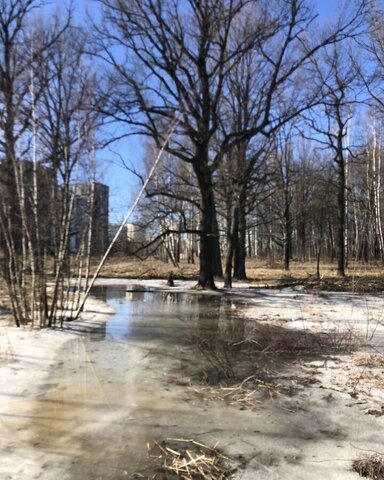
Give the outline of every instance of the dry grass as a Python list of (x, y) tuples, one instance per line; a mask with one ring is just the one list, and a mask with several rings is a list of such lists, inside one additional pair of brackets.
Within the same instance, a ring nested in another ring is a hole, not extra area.
[(376, 368), (384, 368), (384, 354), (377, 354), (361, 353), (356, 356), (353, 361), (354, 364), (359, 367)]
[(154, 480), (169, 479), (198, 480), (223, 480), (229, 478), (233, 470), (231, 459), (223, 454), (215, 447), (213, 448), (193, 440), (179, 439), (166, 439), (160, 443), (156, 442), (149, 452), (150, 457), (158, 467), (159, 473), (152, 477)]
[(221, 401), (231, 405), (239, 406), (243, 409), (250, 408), (255, 411), (257, 405), (263, 402), (259, 399), (266, 394), (268, 397), (272, 398), (278, 394), (283, 392), (287, 389), (278, 383), (272, 383), (261, 379), (256, 375), (252, 375), (239, 383), (228, 387), (205, 387), (198, 389), (191, 386), (191, 390), (204, 400), (215, 401)]
[(384, 355), (377, 353), (358, 353), (351, 357), (347, 357), (346, 361), (340, 362), (336, 368), (334, 367), (330, 378), (332, 386), (339, 391), (347, 393), (353, 398), (358, 398), (360, 404), (365, 406), (365, 413), (373, 416), (380, 417), (384, 415), (384, 407), (383, 403), (384, 393), (384, 379), (383, 375), (384, 361)]
[[(384, 379), (383, 375), (384, 361), (384, 354), (372, 354), (362, 353), (355, 357), (352, 362), (354, 366), (350, 371), (346, 371), (343, 377), (346, 386), (354, 392), (364, 393), (369, 397), (373, 396), (373, 392), (384, 392)], [(380, 411), (380, 415), (383, 415), (384, 411)]]
[(384, 290), (384, 271), (382, 267), (375, 264), (371, 264), (367, 265), (351, 261), (349, 267), (346, 271), (346, 276), (342, 278), (337, 276), (336, 265), (331, 263), (326, 263), (322, 265), (320, 279), (316, 275), (316, 266), (315, 262), (291, 262), (291, 267), (289, 272), (285, 271), (281, 266), (274, 266), (267, 262), (250, 259), (247, 263), (247, 274), (252, 281), (269, 286), (285, 286), (304, 285), (309, 289), (336, 291), (349, 291), (367, 293), (372, 292), (376, 292)]
[[(248, 280), (256, 286), (278, 287), (301, 284), (310, 289), (337, 291), (375, 292), (384, 290), (384, 271), (382, 267), (375, 264), (366, 265), (355, 262), (350, 262), (346, 277), (342, 278), (337, 277), (336, 270), (336, 264), (324, 263), (321, 267), (321, 279), (316, 278), (316, 262), (291, 262), (290, 272), (285, 271), (281, 262), (274, 262), (255, 259), (248, 259), (246, 264)], [(198, 275), (198, 262), (194, 264), (181, 263), (176, 267), (169, 263), (154, 259), (148, 259), (144, 261), (130, 257), (111, 257), (107, 261), (101, 273), (103, 277), (130, 278), (167, 278), (172, 270), (175, 279), (196, 279)], [(98, 265), (95, 259), (94, 266)]]
[[(198, 272), (198, 263), (194, 264), (181, 263), (178, 267), (173, 266), (173, 264), (151, 258), (143, 261), (135, 258), (123, 257), (110, 257), (107, 260), (101, 272), (102, 277), (131, 278), (145, 279), (152, 278), (167, 278), (172, 271), (176, 279), (192, 279), (197, 278)], [(94, 267), (98, 264), (94, 259)]]
[(196, 394), (205, 400), (224, 401), (230, 404), (236, 404), (243, 408), (255, 408), (262, 398), (272, 398), (279, 394), (291, 394), (308, 380), (304, 378), (284, 375), (284, 367), (294, 360), (316, 356), (320, 357), (344, 353), (349, 353), (358, 347), (360, 341), (353, 331), (320, 333), (292, 330), (277, 326), (256, 323), (243, 341), (234, 343), (228, 339), (217, 336), (208, 340), (197, 336), (190, 339), (198, 348), (202, 358), (199, 362), (201, 368), (198, 373), (198, 381), (201, 385), (191, 387)]
[(374, 453), (368, 456), (365, 456), (353, 462), (353, 468), (360, 476), (369, 478), (375, 480), (384, 480), (384, 455), (378, 453)]

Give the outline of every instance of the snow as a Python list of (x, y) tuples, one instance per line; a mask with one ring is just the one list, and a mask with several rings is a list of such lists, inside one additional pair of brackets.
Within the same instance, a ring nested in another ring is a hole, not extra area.
[[(361, 346), (358, 353), (294, 362), (288, 370), (304, 378), (313, 377), (316, 381), (313, 385), (302, 387), (291, 397), (282, 394), (272, 401), (266, 400), (254, 410), (209, 402), (204, 405), (182, 386), (164, 386), (171, 359), (163, 360), (164, 348), (159, 341), (148, 346), (134, 341), (127, 345), (116, 342), (114, 351), (110, 352), (101, 345), (86, 343), (87, 331), (101, 327), (114, 314), (110, 307), (99, 300), (89, 299), (79, 321), (70, 323), (64, 330), (34, 330), (12, 327), (0, 316), (0, 478), (6, 480), (112, 478), (127, 478), (133, 471), (133, 464), (123, 469), (123, 452), (115, 444), (116, 437), (126, 437), (126, 448), (132, 452), (140, 465), (147, 458), (140, 452), (150, 439), (147, 433), (192, 435), (207, 444), (219, 442), (221, 448), (230, 455), (242, 455), (245, 465), (234, 477), (239, 480), (275, 479), (344, 480), (360, 478), (351, 468), (352, 462), (367, 450), (381, 451), (384, 440), (383, 427), (384, 385), (382, 381), (384, 364), (380, 363), (384, 352), (384, 319), (382, 295), (367, 295), (325, 292), (308, 294), (300, 289), (255, 289), (245, 282), (224, 293), (230, 295), (232, 308), (247, 318), (262, 323), (282, 326), (289, 329), (316, 332), (351, 332)], [(182, 292), (189, 290), (195, 283), (176, 281), (176, 288), (167, 288), (165, 280), (147, 280), (139, 282), (143, 287)], [(116, 457), (116, 468), (110, 465), (108, 474), (98, 472), (96, 465), (97, 455), (107, 464)], [(89, 473), (79, 467), (81, 454), (89, 462)], [(117, 284), (114, 279), (99, 279), (97, 285)], [(139, 281), (119, 281), (120, 285), (137, 285)], [(98, 437), (102, 443), (94, 452), (94, 443)]]

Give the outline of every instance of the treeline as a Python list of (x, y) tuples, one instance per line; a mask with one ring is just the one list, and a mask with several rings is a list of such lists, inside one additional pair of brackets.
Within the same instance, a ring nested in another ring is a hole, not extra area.
[(130, 2), (129, 6), (103, 0), (105, 22), (99, 33), (104, 42), (113, 40), (130, 59), (130, 63), (116, 67), (119, 58), (109, 51), (105, 58), (123, 87), (106, 106), (106, 111), (127, 128), (151, 139), (148, 149), (159, 150), (169, 129), (176, 129), (165, 149), (169, 152), (147, 194), (148, 203), (143, 210), (142, 227), (152, 231), (151, 240), (156, 246), (156, 235), (163, 238), (167, 254), (174, 262), (186, 248), (188, 258), (193, 258), (197, 235), (200, 266), (199, 287), (214, 288), (214, 276), (224, 276), (227, 286), (231, 285), (232, 277), (246, 278), (245, 260), (247, 255), (279, 256), (288, 270), (291, 258), (334, 258), (338, 274), (343, 276), (349, 259), (382, 259), (380, 132), (382, 109), (383, 12), (372, 2), (360, 1), (343, 4), (343, 11), (322, 25), (309, 2), (297, 1), (254, 2), (250, 1), (219, 2), (214, 0), (201, 2), (189, 1), (182, 10), (169, 2)]
[[(317, 274), (321, 275), (321, 262), (334, 262), (337, 269), (339, 220), (337, 171), (328, 152), (303, 136), (299, 129), (291, 130), (292, 138), (274, 149), (265, 151), (244, 203), (244, 218), (237, 217), (235, 227), (231, 230), (233, 190), (224, 184), (223, 177), (228, 180), (228, 172), (219, 172), (214, 186), (216, 198), (221, 252), (227, 252), (230, 244), (230, 235), (235, 236), (233, 243), (233, 276), (238, 279), (246, 279), (246, 272), (239, 256), (266, 259), (289, 270), (291, 260), (317, 262)], [(349, 261), (384, 265), (383, 218), (382, 211), (383, 203), (381, 131), (377, 120), (365, 126), (366, 137), (358, 146), (349, 146), (346, 158), (345, 227), (343, 240), (345, 251), (345, 269)], [(176, 264), (182, 261), (195, 262), (198, 254), (198, 186), (192, 184), (192, 173), (167, 159), (157, 172), (155, 184), (148, 193), (148, 203), (143, 206), (138, 228), (147, 233), (149, 238), (158, 240), (152, 248), (143, 243), (146, 255), (150, 252)], [(159, 183), (168, 194), (163, 195), (158, 187)]]
[[(95, 17), (80, 22), (72, 10), (53, 13), (52, 6), (36, 0), (0, 0), (0, 228), (3, 253), (1, 272), (8, 286), (17, 324), (33, 321), (43, 326), (57, 323), (79, 307), (79, 295), (87, 285), (95, 220), (86, 208), (81, 222), (73, 218), (78, 184), (96, 181), (96, 151), (133, 134), (147, 142), (147, 154), (142, 166), (134, 162), (129, 168), (144, 180), (160, 148), (165, 152), (147, 191), (139, 222), (148, 236), (147, 253), (162, 247), (175, 262), (186, 251), (187, 261), (199, 260), (199, 288), (215, 288), (214, 276), (223, 276), (230, 287), (233, 277), (246, 278), (245, 257), (266, 256), (282, 260), (287, 270), (292, 258), (317, 258), (335, 258), (338, 273), (343, 276), (349, 259), (383, 261), (381, 136), (383, 102), (384, 14), (373, 0), (350, 0), (324, 19), (315, 10), (317, 3), (304, 0), (147, 0), (95, 0)], [(75, 235), (82, 237), (75, 251), (70, 247)]]

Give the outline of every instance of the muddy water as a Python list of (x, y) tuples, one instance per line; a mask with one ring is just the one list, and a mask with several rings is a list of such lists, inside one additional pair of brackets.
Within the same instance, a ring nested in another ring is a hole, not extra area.
[[(221, 296), (152, 291), (126, 287), (101, 287), (94, 292), (97, 297), (107, 301), (115, 310), (106, 323), (101, 323), (91, 331), (77, 324), (71, 325), (71, 331), (79, 334), (77, 338), (67, 343), (60, 354), (60, 359), (36, 405), (32, 429), (34, 446), (58, 465), (61, 478), (76, 479), (107, 479), (134, 478), (137, 472), (147, 476), (149, 466), (147, 446), (152, 441), (170, 437), (195, 438), (217, 429), (225, 406), (217, 406), (209, 410), (187, 386), (202, 377), (219, 379), (218, 365), (207, 360), (198, 345), (208, 345), (215, 339), (224, 336), (240, 342), (244, 334), (244, 323), (233, 316), (233, 304)], [(38, 478), (46, 478), (43, 473)]]
[[(270, 315), (283, 316), (292, 322), (306, 314), (323, 319), (318, 310), (324, 307), (324, 300), (311, 295), (282, 292), (244, 292), (244, 296), (204, 295), (142, 290), (125, 286), (100, 289), (96, 294), (113, 306), (116, 313), (109, 315), (107, 323), (88, 311), (88, 321), (68, 323), (67, 329), (71, 333), (55, 361), (52, 357), (43, 362), (51, 343), (21, 352), (9, 362), (7, 378), (14, 380), (0, 389), (0, 480), (109, 480), (154, 478), (146, 444), (167, 438), (190, 438), (208, 445), (217, 445), (234, 459), (241, 454), (240, 466), (233, 478), (237, 480), (324, 480), (356, 480), (360, 477), (351, 469), (352, 462), (361, 451), (382, 451), (384, 418), (367, 415), (361, 401), (331, 382), (331, 388), (326, 387), (334, 373), (333, 369), (344, 358), (326, 357), (316, 362), (290, 362), (285, 372), (273, 372), (278, 382), (280, 373), (286, 374), (295, 387), (294, 392), (260, 399), (245, 408), (239, 403), (230, 404), (212, 399), (207, 391), (199, 389), (199, 384), (236, 383), (234, 379), (262, 373), (258, 359), (249, 354), (248, 365), (242, 347), (251, 330), (258, 348), (288, 340), (284, 326), (268, 327)], [(244, 321), (237, 317), (232, 301), (255, 301), (258, 321)], [(18, 389), (18, 376), (22, 375), (24, 365), (41, 368), (41, 375), (29, 381), (25, 390)], [(335, 300), (330, 299), (325, 318), (333, 312), (350, 316), (350, 309), (337, 310)], [(54, 342), (67, 333), (60, 331), (37, 337)], [(241, 370), (246, 367), (254, 368), (250, 374)], [(305, 332), (306, 340), (311, 340), (312, 334)], [(362, 318), (362, 308), (354, 314)], [(381, 297), (376, 306), (382, 311)], [(291, 341), (293, 333), (300, 330), (289, 330)], [(240, 348), (224, 348), (229, 344)]]

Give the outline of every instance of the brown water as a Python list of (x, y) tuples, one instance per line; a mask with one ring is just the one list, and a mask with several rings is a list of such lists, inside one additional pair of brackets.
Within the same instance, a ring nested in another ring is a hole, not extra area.
[[(247, 321), (236, 315), (234, 296), (152, 291), (118, 286), (101, 288), (95, 293), (114, 307), (116, 313), (88, 328), (90, 322), (75, 322), (68, 324), (70, 339), (62, 348), (55, 362), (43, 362), (48, 347), (23, 352), (9, 361), (8, 379), (14, 379), (15, 389), (10, 383), (0, 394), (6, 401), (0, 407), (0, 480), (109, 480), (153, 478), (153, 463), (147, 453), (147, 445), (168, 438), (190, 438), (208, 445), (215, 445), (234, 458), (241, 454), (241, 466), (233, 477), (237, 480), (293, 479), (298, 480), (356, 480), (357, 474), (350, 469), (356, 453), (351, 446), (379, 451), (383, 443), (383, 419), (365, 415), (363, 406), (346, 392), (324, 388), (316, 379), (333, 373), (313, 364), (304, 365), (303, 380), (314, 380), (301, 385), (294, 380), (300, 369), (298, 363), (288, 372), (296, 386), (295, 394), (280, 394), (245, 407), (212, 399), (200, 388), (202, 380), (209, 384), (232, 384), (248, 375), (242, 368), (249, 367), (254, 374), (259, 374), (259, 360), (242, 349), (243, 341), (253, 330), (253, 341), (258, 344), (264, 333), (271, 333), (266, 322)], [(291, 301), (296, 308), (309, 299), (276, 292), (258, 294), (258, 310), (274, 304), (280, 315)], [(33, 377), (24, 392), (17, 388), (17, 377), (29, 363), (35, 368), (41, 365), (42, 374), (35, 383)], [(286, 338), (284, 327), (274, 326), (272, 344), (281, 335)], [(65, 332), (56, 332), (61, 340)], [(51, 332), (51, 343), (56, 340)]]
[(244, 322), (233, 317), (232, 303), (222, 296), (152, 291), (123, 287), (100, 287), (94, 292), (97, 297), (107, 301), (116, 311), (106, 323), (100, 323), (93, 331), (75, 323), (70, 326), (72, 332), (79, 333), (78, 338), (67, 343), (60, 353), (60, 359), (36, 405), (32, 428), (36, 449), (54, 455), (55, 460), (61, 467), (60, 477), (74, 479), (107, 479), (136, 478), (133, 474), (138, 471), (145, 475), (149, 464), (147, 446), (153, 441), (169, 437), (194, 438), (217, 428), (217, 417), (225, 407), (216, 406), (209, 414), (205, 403), (188, 389), (188, 385), (204, 375), (218, 380), (220, 373), (217, 364), (207, 361), (197, 344), (207, 345), (221, 336), (241, 341), (244, 330)]

